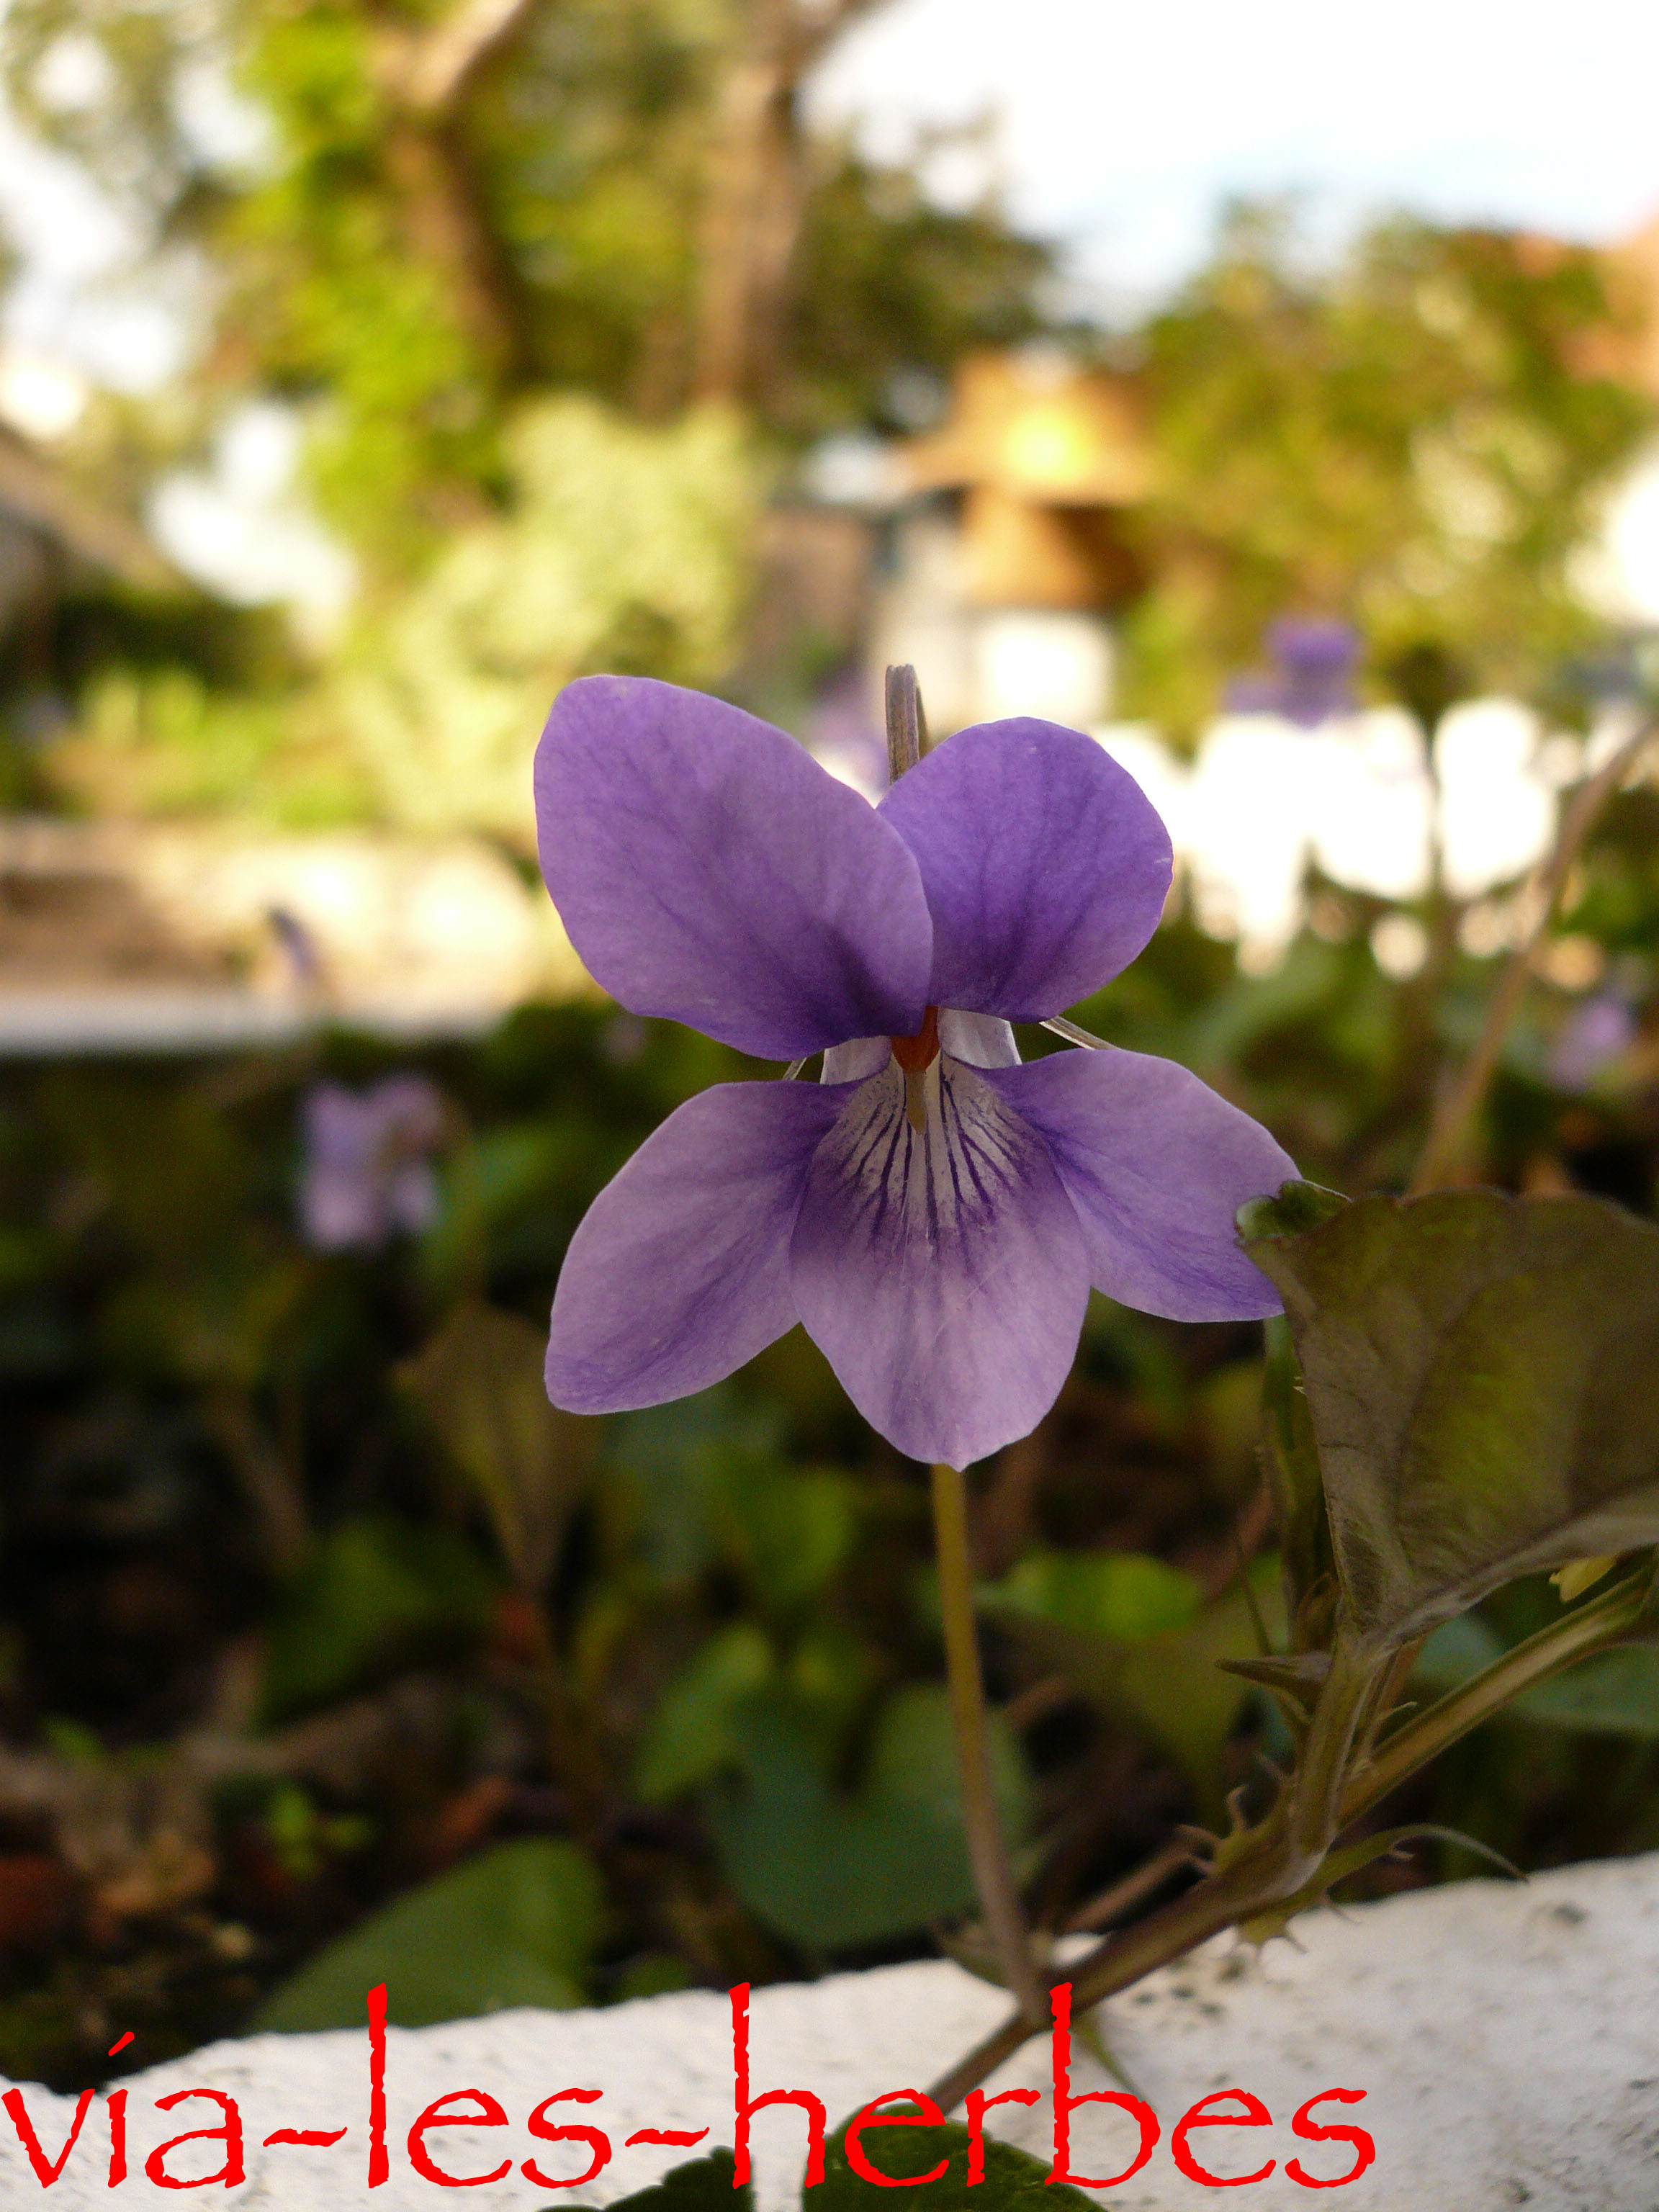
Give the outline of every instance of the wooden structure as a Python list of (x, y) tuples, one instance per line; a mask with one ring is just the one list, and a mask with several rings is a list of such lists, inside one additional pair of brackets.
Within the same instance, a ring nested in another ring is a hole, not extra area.
[(931, 718), (942, 728), (1006, 714), (1031, 713), (1075, 724), (1098, 721), (1109, 710), (1112, 665), (1110, 617), (1139, 586), (1139, 572), (1121, 521), (1152, 490), (1155, 471), (1133, 386), (1127, 379), (1080, 367), (1059, 352), (1036, 350), (971, 356), (958, 371), (948, 416), (936, 430), (899, 448), (895, 465), (906, 501), (895, 521), (889, 581), (878, 599), (871, 660), (912, 660), (918, 667)]

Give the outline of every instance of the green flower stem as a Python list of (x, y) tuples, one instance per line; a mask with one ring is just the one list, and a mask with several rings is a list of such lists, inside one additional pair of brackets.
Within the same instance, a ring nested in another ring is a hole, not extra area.
[(1019, 2003), (1022, 2035), (1049, 2016), (1046, 1990), (1036, 1972), (1020, 1901), (1006, 1850), (994, 1799), (988, 1753), (986, 1708), (979, 1654), (967, 1531), (965, 1480), (960, 1471), (937, 1464), (932, 1469), (932, 1493), (945, 1646), (962, 1789), (965, 1833), (980, 1905), (1009, 1989)]

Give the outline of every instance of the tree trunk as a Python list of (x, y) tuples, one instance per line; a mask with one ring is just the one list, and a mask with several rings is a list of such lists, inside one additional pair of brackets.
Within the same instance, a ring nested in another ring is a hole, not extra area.
[(875, 0), (832, 0), (804, 15), (797, 0), (746, 0), (743, 28), (714, 103), (702, 216), (693, 376), (694, 396), (739, 401), (765, 398), (775, 388), (780, 367), (791, 268), (806, 198), (808, 155), (799, 118), (798, 95), (803, 76), (841, 31)]

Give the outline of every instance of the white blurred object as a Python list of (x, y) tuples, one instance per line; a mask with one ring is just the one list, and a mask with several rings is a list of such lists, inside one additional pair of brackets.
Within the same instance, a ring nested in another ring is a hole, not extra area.
[(1095, 724), (1109, 710), (1114, 670), (1111, 635), (1103, 618), (1086, 612), (1048, 610), (1010, 610), (981, 614), (974, 622), (973, 653), (980, 716), (989, 720), (1024, 714), (1073, 726)]
[(306, 507), (295, 487), (303, 428), (295, 410), (274, 402), (259, 401), (238, 409), (218, 434), (213, 471), (179, 471), (161, 480), (150, 501), (149, 521), (156, 538), (179, 566), (206, 587), (240, 605), (285, 605), (302, 637), (316, 646), (328, 641), (343, 618), (356, 584), (355, 565), (347, 550), (329, 535)]
[[(478, 1035), (527, 998), (576, 996), (588, 987), (550, 902), (529, 888), (500, 850), (478, 839), (412, 840), (366, 831), (258, 835), (218, 824), (80, 822), (13, 814), (0, 820), (0, 881), (118, 884), (154, 945), (145, 966), (125, 941), (116, 959), (102, 939), (72, 939), (49, 975), (20, 956), (0, 959), (0, 1057), (18, 1052), (214, 1048), (297, 1035), (329, 1022), (395, 1036)], [(154, 947), (191, 958), (197, 978), (159, 964)]]
[(1419, 728), (1402, 709), (1383, 708), (1324, 726), (1307, 734), (1310, 843), (1317, 865), (1333, 880), (1378, 896), (1409, 900), (1428, 888), (1434, 815), (1433, 793)]
[(807, 456), (803, 470), (804, 486), (814, 499), (830, 505), (878, 510), (892, 506), (902, 494), (905, 486), (891, 444), (866, 433), (848, 433), (834, 435), (821, 441)]
[(1224, 716), (1207, 731), (1190, 776), (1183, 856), (1190, 867), (1194, 902), (1201, 927), (1214, 936), (1237, 936), (1246, 951), (1283, 949), (1298, 926), (1316, 777), (1312, 770), (1321, 733), (1304, 732), (1273, 715)]
[(1429, 940), (1422, 924), (1408, 914), (1395, 912), (1381, 916), (1370, 933), (1371, 950), (1378, 965), (1385, 973), (1396, 980), (1405, 981), (1420, 971), (1427, 957)]
[(1598, 537), (1577, 550), (1570, 571), (1577, 590), (1594, 612), (1613, 623), (1642, 626), (1659, 623), (1659, 442), (1646, 447), (1607, 501)]
[(973, 650), (972, 620), (966, 601), (960, 533), (951, 519), (935, 510), (925, 509), (902, 516), (895, 528), (890, 582), (878, 599), (866, 659), (872, 670), (908, 663), (915, 666), (931, 730), (938, 736), (981, 720)]
[(1440, 787), (1440, 825), (1446, 886), (1456, 898), (1476, 897), (1495, 884), (1527, 873), (1548, 850), (1558, 811), (1555, 794), (1538, 761), (1540, 733), (1536, 718), (1514, 702), (1489, 698), (1452, 708), (1441, 725), (1435, 746)]
[(89, 395), (88, 380), (75, 366), (26, 349), (9, 346), (0, 355), (0, 419), (25, 435), (46, 442), (62, 436), (75, 427), (84, 411)]
[[(1274, 963), (1304, 919), (1304, 881), (1310, 860), (1334, 882), (1385, 899), (1408, 902), (1429, 890), (1437, 831), (1447, 887), (1455, 897), (1472, 900), (1526, 876), (1547, 854), (1553, 837), (1560, 787), (1594, 768), (1600, 750), (1621, 741), (1622, 731), (1588, 744), (1540, 736), (1536, 719), (1514, 702), (1495, 699), (1471, 702), (1448, 714), (1437, 738), (1438, 800), (1418, 726), (1398, 708), (1377, 708), (1306, 731), (1273, 714), (1228, 714), (1210, 726), (1189, 768), (1144, 726), (1106, 725), (1093, 734), (1133, 774), (1166, 822), (1202, 928), (1239, 941), (1241, 963), (1256, 973)], [(1403, 934), (1386, 941), (1402, 975), (1415, 965)]]

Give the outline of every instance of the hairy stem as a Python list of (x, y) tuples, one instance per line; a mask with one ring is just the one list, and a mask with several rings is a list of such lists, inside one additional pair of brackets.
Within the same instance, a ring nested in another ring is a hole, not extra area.
[(1457, 1170), (1468, 1126), (1483, 1098), (1527, 985), (1534, 955), (1553, 919), (1571, 869), (1605, 804), (1620, 787), (1640, 751), (1659, 733), (1659, 716), (1649, 715), (1596, 774), (1579, 788), (1563, 817), (1555, 846), (1532, 885), (1533, 920), (1523, 941), (1512, 952), (1490, 1000), (1481, 1033), (1462, 1071), (1440, 1099), (1407, 1195), (1416, 1195), (1443, 1184)]
[(1349, 1779), (1341, 1802), (1341, 1820), (1345, 1826), (1377, 1803), (1427, 1762), (1517, 1697), (1589, 1654), (1621, 1640), (1640, 1619), (1654, 1588), (1653, 1571), (1628, 1577), (1600, 1596), (1534, 1635), (1395, 1731)]
[[(1254, 1869), (1241, 1863), (1225, 1873), (1214, 1875), (1101, 1946), (1069, 1973), (1073, 1984), (1074, 2019), (1091, 2007), (1180, 1956), (1269, 1901), (1257, 1894), (1249, 1880)], [(935, 2083), (928, 2094), (947, 2113), (1042, 2027), (1022, 2011), (1014, 2014)]]
[(1047, 1996), (1033, 1961), (1029, 1936), (1001, 1832), (993, 1790), (967, 1533), (965, 1482), (959, 1470), (938, 1464), (932, 1469), (932, 1492), (948, 1679), (962, 1785), (965, 1832), (980, 1905), (1010, 1990), (1018, 2002), (1022, 2019), (1040, 2026), (1048, 2017)]
[[(1333, 1677), (1341, 1669), (1346, 1680), (1328, 1699), (1322, 1692), (1302, 1767), (1291, 1787), (1285, 1820), (1272, 1816), (1223, 1869), (1132, 1927), (1108, 1939), (1071, 1970), (1075, 2018), (1228, 1928), (1295, 1892), (1298, 1825), (1306, 1845), (1317, 1830), (1317, 1808), (1323, 1807), (1328, 1830), (1320, 1859), (1336, 1836), (1443, 1750), (1522, 1693), (1591, 1653), (1620, 1641), (1639, 1621), (1655, 1590), (1655, 1570), (1650, 1566), (1539, 1632), (1385, 1739), (1378, 1749), (1351, 1771), (1333, 1756), (1339, 1741), (1348, 1753), (1366, 1741), (1398, 1683), (1396, 1656), (1334, 1655)], [(1034, 2029), (1023, 2008), (957, 2063), (929, 2093), (947, 2112), (1027, 2040)]]
[(1302, 1754), (1289, 1791), (1286, 1822), (1286, 1867), (1282, 1877), (1291, 1885), (1279, 1894), (1291, 1894), (1316, 1871), (1340, 1829), (1342, 1796), (1355, 1744), (1370, 1723), (1394, 1670), (1395, 1652), (1368, 1650), (1355, 1647), (1340, 1630), (1332, 1653), (1331, 1668), (1321, 1688)]

